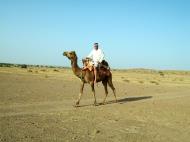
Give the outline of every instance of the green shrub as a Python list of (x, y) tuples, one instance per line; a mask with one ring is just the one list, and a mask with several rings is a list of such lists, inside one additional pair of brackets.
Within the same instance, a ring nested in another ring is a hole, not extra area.
[(27, 66), (28, 65), (25, 64), (21, 65), (21, 68), (27, 68)]

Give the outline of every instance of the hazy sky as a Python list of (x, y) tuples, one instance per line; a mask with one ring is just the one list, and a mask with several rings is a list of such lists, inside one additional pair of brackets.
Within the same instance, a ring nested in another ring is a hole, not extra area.
[(190, 70), (190, 0), (59, 0), (0, 0), (0, 62), (19, 63), (33, 64), (54, 65), (69, 66), (70, 62), (66, 58), (62, 56), (62, 52), (66, 50), (75, 50), (79, 58), (79, 62), (81, 62), (81, 58), (86, 56), (90, 52), (94, 42), (98, 42), (105, 53), (106, 57), (112, 68), (143, 68), (166, 69), (175, 69)]

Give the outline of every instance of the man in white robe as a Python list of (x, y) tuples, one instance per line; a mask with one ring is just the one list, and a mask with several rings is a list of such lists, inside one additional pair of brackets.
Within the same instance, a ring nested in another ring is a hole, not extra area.
[(94, 83), (96, 83), (97, 79), (96, 81), (97, 77), (97, 68), (100, 63), (104, 60), (104, 55), (103, 51), (99, 48), (98, 43), (94, 43), (94, 45), (93, 49), (87, 57), (92, 59), (92, 61), (94, 68), (95, 79)]

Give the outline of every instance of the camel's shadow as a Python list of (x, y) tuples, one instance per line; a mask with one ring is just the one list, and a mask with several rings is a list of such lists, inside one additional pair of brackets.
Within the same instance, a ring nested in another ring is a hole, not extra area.
[[(96, 106), (107, 105), (116, 103), (123, 104), (129, 102), (138, 101), (146, 99), (150, 99), (153, 97), (151, 96), (143, 96), (139, 97), (130, 97), (126, 98), (128, 97), (124, 98), (118, 99), (117, 103), (115, 100), (109, 101), (108, 100), (105, 104), (99, 103), (98, 102)], [(88, 104), (86, 105), (80, 105), (76, 107), (79, 107), (91, 106), (93, 104)]]

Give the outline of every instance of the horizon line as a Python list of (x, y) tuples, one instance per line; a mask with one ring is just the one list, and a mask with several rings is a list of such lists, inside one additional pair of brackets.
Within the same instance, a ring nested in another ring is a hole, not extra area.
[[(0, 62), (0, 65), (3, 65), (3, 64), (6, 65), (24, 65), (37, 67), (38, 66), (45, 67), (54, 68), (58, 67), (56, 68), (71, 68), (71, 66), (65, 66), (57, 65), (43, 64), (32, 64), (18, 63), (10, 63)], [(135, 68), (111, 68), (111, 70), (146, 70), (161, 71), (182, 71), (186, 72), (187, 71), (189, 72), (190, 70), (176, 69), (160, 69), (150, 68), (146, 68), (138, 67), (140, 68), (136, 67), (138, 68), (133, 67)], [(0, 66), (1, 67), (3, 66)]]

